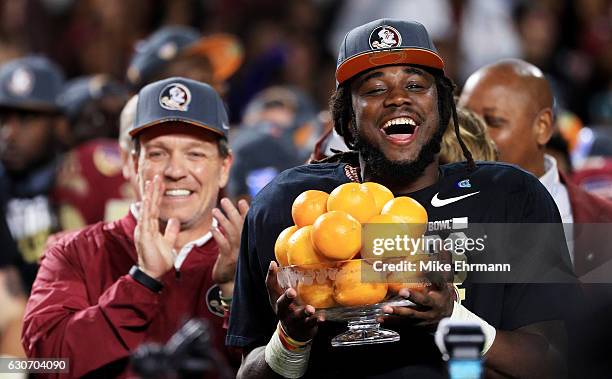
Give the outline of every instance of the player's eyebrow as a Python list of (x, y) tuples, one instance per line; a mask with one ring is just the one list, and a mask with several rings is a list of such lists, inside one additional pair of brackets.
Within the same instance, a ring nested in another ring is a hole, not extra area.
[(424, 71), (415, 67), (410, 66), (406, 66), (408, 67), (404, 68), (404, 72), (408, 74), (414, 74), (423, 76), (424, 75)]
[(358, 88), (360, 86), (364, 83), (372, 79), (377, 78), (384, 76), (383, 72), (379, 70), (375, 70), (371, 72), (366, 74), (360, 78), (358, 80), (356, 84)]

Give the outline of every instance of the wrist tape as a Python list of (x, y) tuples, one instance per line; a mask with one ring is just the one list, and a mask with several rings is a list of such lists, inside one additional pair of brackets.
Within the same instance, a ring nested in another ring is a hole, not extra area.
[(482, 355), (486, 354), (492, 345), (496, 336), (496, 329), (487, 322), (475, 314), (470, 311), (462, 305), (454, 301), (453, 311), (450, 317), (450, 321), (469, 322), (478, 324), (481, 328), (485, 336), (484, 346), (482, 351)]
[(297, 346), (283, 336), (283, 332), (279, 330), (281, 327), (279, 322), (279, 326), (272, 336), (265, 349), (265, 360), (272, 370), (284, 377), (293, 379), (298, 378), (304, 375), (307, 369), (311, 346), (311, 342), (301, 343), (297, 343), (302, 346)]

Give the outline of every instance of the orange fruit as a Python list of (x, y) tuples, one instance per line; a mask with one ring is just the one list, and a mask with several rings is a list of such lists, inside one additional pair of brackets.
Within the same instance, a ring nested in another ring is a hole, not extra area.
[(365, 223), (369, 219), (378, 213), (374, 196), (370, 192), (368, 188), (358, 183), (347, 183), (339, 186), (331, 192), (327, 201), (327, 211), (343, 211), (348, 213), (361, 223)]
[(336, 305), (333, 295), (333, 285), (328, 281), (321, 283), (306, 284), (303, 282), (298, 283), (297, 290), (298, 297), (301, 299), (302, 304), (307, 305), (311, 305), (316, 308), (329, 308)]
[(318, 217), (313, 225), (311, 234), (312, 242), (316, 250), (322, 255), (329, 259), (336, 260), (347, 260), (351, 259), (358, 253), (361, 248), (361, 225), (356, 219), (346, 212), (340, 211), (330, 211)]
[(389, 290), (392, 293), (397, 294), (401, 288), (407, 288), (410, 290), (422, 292), (426, 290), (425, 284), (423, 281), (423, 274), (420, 269), (420, 263), (422, 256), (418, 255), (406, 257), (396, 261), (388, 261), (388, 263), (400, 263), (409, 262), (413, 263), (414, 271), (409, 270), (403, 271), (390, 271), (387, 273), (386, 280), (388, 282)]
[(329, 195), (325, 192), (317, 190), (307, 190), (302, 193), (294, 200), (291, 211), (294, 222), (299, 228), (308, 225), (312, 225), (318, 216), (319, 216), (327, 211), (326, 207)]
[(308, 225), (299, 229), (292, 234), (287, 243), (287, 260), (290, 265), (305, 265), (326, 262), (327, 260), (316, 252), (311, 242), (311, 236), (312, 226)]
[[(343, 306), (358, 306), (379, 303), (386, 297), (388, 287), (386, 282), (362, 282), (362, 264), (364, 264), (364, 271), (372, 268), (361, 260), (354, 260), (345, 263), (337, 274), (334, 283), (334, 298), (336, 302)], [(373, 271), (368, 272), (368, 279), (370, 274), (378, 274)]]
[(377, 213), (381, 213), (382, 209), (386, 203), (394, 198), (393, 193), (386, 187), (378, 183), (372, 182), (366, 182), (361, 185), (365, 187), (370, 191), (374, 197), (377, 209)]
[(395, 294), (399, 293), (399, 292), (402, 288), (406, 288), (410, 291), (420, 292), (423, 293), (427, 291), (427, 287), (429, 287), (424, 283), (417, 282), (411, 283), (413, 282), (405, 283), (393, 283), (389, 282), (388, 285), (389, 292)]
[(427, 213), (424, 207), (418, 202), (412, 198), (403, 196), (401, 197), (397, 197), (386, 203), (381, 212), (384, 215), (388, 214), (397, 216), (403, 218), (405, 223), (408, 224), (411, 230), (411, 237), (415, 238), (419, 237), (425, 233), (428, 219)]
[(402, 217), (391, 214), (380, 214), (374, 216), (367, 221), (367, 224), (400, 224), (405, 223), (404, 219)]
[(280, 266), (287, 266), (288, 264), (287, 252), (288, 246), (288, 241), (292, 234), (300, 228), (294, 225), (289, 227), (288, 227), (281, 232), (277, 238), (276, 243), (275, 241), (274, 251), (276, 259)]
[[(398, 250), (395, 245), (395, 240), (398, 235), (402, 239), (404, 235), (410, 235), (410, 225), (406, 223), (402, 217), (388, 214), (374, 216), (363, 225), (362, 234), (363, 243), (361, 253), (361, 258), (382, 258), (404, 256), (410, 254), (411, 250), (405, 250), (403, 243)], [(393, 249), (389, 249), (381, 240), (388, 240), (393, 239)], [(408, 243), (408, 247), (412, 246)]]

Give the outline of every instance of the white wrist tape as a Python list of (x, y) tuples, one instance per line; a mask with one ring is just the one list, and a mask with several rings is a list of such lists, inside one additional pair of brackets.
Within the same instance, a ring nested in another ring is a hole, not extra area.
[(307, 369), (311, 347), (309, 344), (299, 351), (292, 351), (286, 348), (282, 343), (278, 334), (278, 330), (276, 330), (270, 340), (265, 349), (265, 360), (272, 370), (284, 377), (292, 379), (302, 377), (305, 373)]
[(454, 301), (453, 311), (449, 321), (457, 321), (470, 322), (478, 324), (481, 328), (485, 336), (485, 340), (484, 345), (482, 352), (483, 356), (489, 350), (493, 343), (496, 336), (496, 329), (484, 320), (475, 314), (470, 311), (462, 305)]

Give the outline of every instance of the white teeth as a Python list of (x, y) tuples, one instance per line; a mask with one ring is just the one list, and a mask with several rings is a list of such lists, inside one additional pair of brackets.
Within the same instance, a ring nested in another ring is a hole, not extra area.
[(165, 191), (165, 195), (168, 196), (186, 196), (190, 195), (191, 191), (183, 189), (171, 189), (173, 190), (169, 190)]
[(400, 117), (398, 118), (392, 119), (388, 121), (383, 125), (383, 129), (385, 129), (392, 125), (408, 124), (414, 126), (416, 126), (416, 122), (411, 118), (407, 117)]

